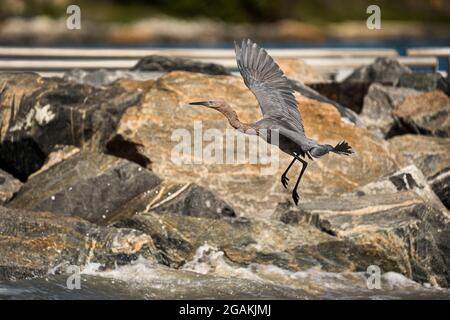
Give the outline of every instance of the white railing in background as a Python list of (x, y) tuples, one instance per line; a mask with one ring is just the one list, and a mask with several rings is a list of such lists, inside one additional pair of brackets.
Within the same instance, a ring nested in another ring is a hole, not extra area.
[[(182, 57), (207, 62), (218, 63), (232, 70), (236, 70), (236, 63), (234, 57), (234, 50), (230, 49), (150, 49), (136, 48), (132, 49), (110, 48), (62, 48), (34, 47), (30, 48), (22, 47), (0, 47), (0, 71), (33, 71), (45, 73), (52, 73), (63, 72), (73, 68), (86, 69), (128, 69), (134, 66), (140, 58), (150, 55), (163, 55), (175, 57)], [(450, 56), (450, 48), (422, 49), (409, 49), (407, 57), (399, 56), (395, 49), (360, 49), (352, 48), (346, 49), (322, 48), (320, 49), (268, 49), (269, 53), (275, 58), (295, 58), (302, 59), (321, 73), (331, 75), (343, 70), (349, 70), (372, 63), (377, 56), (393, 57), (406, 66), (428, 68), (434, 71), (438, 70), (438, 56)]]
[(450, 81), (450, 47), (437, 47), (435, 48), (411, 48), (407, 49), (406, 54), (407, 52), (407, 56), (416, 57), (432, 56), (439, 57), (446, 57), (448, 62), (447, 67), (447, 77)]

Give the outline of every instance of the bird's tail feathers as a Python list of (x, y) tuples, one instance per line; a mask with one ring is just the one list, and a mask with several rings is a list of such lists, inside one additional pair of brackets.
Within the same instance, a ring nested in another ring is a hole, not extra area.
[(354, 152), (351, 147), (346, 141), (343, 141), (339, 143), (333, 148), (332, 152), (337, 153), (335, 154), (345, 155), (347, 156), (354, 153)]

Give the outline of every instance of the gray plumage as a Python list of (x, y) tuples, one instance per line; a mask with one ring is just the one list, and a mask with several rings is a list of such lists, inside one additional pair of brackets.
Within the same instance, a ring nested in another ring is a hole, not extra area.
[(289, 180), (286, 175), (296, 160), (302, 163), (303, 165), (292, 194), (293, 200), (297, 205), (299, 199), (297, 188), (307, 166), (307, 162), (301, 158), (307, 157), (311, 159), (321, 157), (330, 152), (343, 155), (349, 155), (353, 152), (347, 142), (343, 141), (334, 147), (327, 144), (320, 144), (306, 136), (302, 120), (290, 82), (270, 55), (262, 48), (248, 39), (242, 41), (241, 45), (235, 44), (236, 59), (239, 70), (246, 85), (256, 97), (262, 112), (263, 118), (255, 123), (249, 124), (240, 122), (236, 113), (228, 104), (221, 100), (204, 101), (190, 103), (194, 105), (203, 105), (217, 110), (226, 116), (232, 126), (238, 130), (255, 132), (269, 143), (276, 142), (271, 138), (275, 130), (278, 134), (279, 139), (277, 145), (284, 152), (295, 157), (281, 177), (282, 184), (286, 188)]

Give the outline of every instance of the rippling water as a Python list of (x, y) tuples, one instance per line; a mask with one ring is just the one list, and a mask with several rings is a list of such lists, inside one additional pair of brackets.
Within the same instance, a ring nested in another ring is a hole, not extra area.
[(129, 265), (108, 271), (98, 271), (99, 264), (89, 264), (81, 274), (81, 289), (69, 290), (66, 285), (67, 275), (50, 275), (44, 278), (6, 282), (0, 282), (0, 299), (211, 299), (215, 298), (228, 299), (450, 299), (450, 290), (425, 286), (410, 280), (399, 274), (391, 272), (382, 275), (380, 291), (367, 289), (365, 273), (333, 273), (314, 270), (295, 272), (281, 269), (275, 266), (254, 264), (247, 267), (232, 266), (224, 260), (222, 252), (208, 246), (201, 246), (195, 257), (180, 270), (176, 270), (154, 265), (142, 258)]

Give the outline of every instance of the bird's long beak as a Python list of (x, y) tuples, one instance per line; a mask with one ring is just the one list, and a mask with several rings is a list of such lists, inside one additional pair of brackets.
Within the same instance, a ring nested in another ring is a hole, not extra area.
[(201, 105), (205, 106), (207, 105), (207, 101), (200, 101), (198, 102), (190, 102), (189, 105)]

